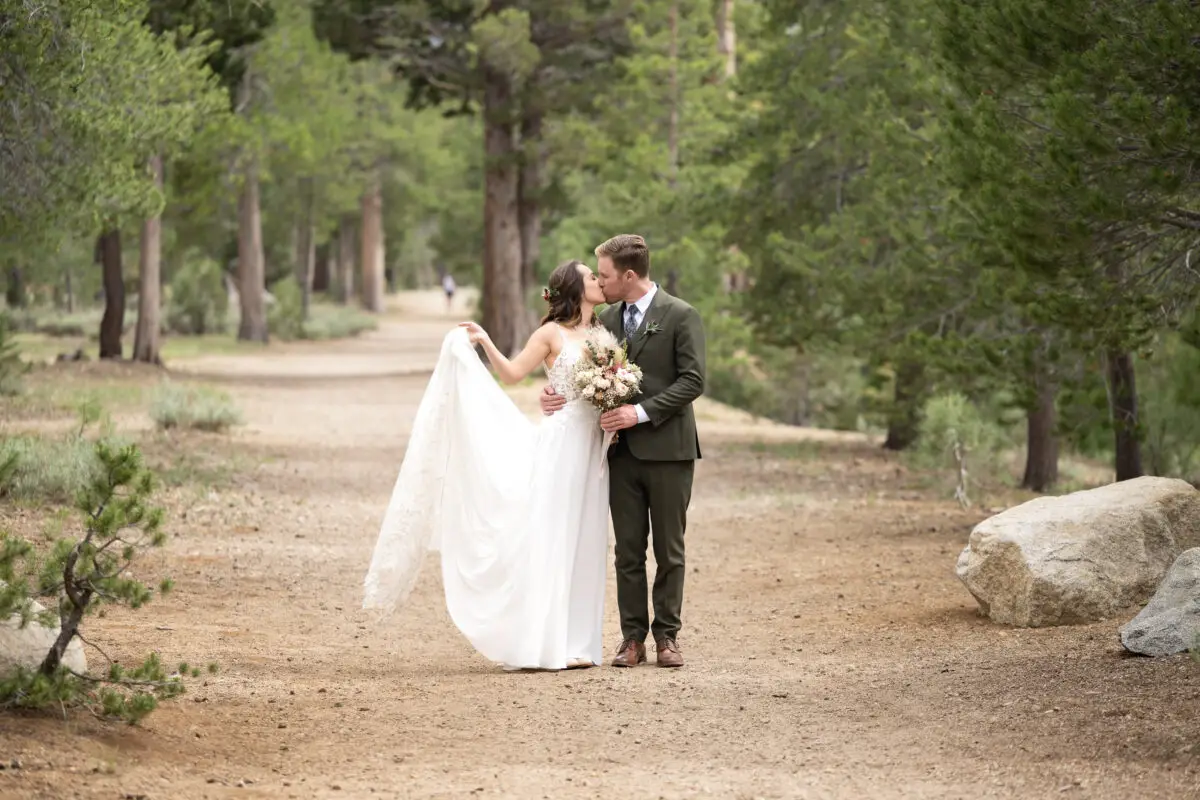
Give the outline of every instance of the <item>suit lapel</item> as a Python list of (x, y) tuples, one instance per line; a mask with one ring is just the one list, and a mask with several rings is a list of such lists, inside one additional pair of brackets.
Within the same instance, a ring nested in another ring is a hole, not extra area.
[(653, 335), (647, 332), (651, 325), (659, 325), (666, 313), (668, 304), (664, 299), (665, 292), (660, 286), (651, 301), (651, 303), (644, 316), (639, 327), (635, 333), (633, 342), (629, 346), (629, 359), (635, 361), (649, 339)]

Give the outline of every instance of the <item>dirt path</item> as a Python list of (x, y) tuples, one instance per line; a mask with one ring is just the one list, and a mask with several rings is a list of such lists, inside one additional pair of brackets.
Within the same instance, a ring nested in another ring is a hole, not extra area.
[[(102, 638), (127, 642), (127, 659), (152, 648), (196, 663), (219, 662), (223, 671), (153, 715), (140, 731), (83, 719), (0, 718), (0, 757), (21, 759), (21, 769), (0, 771), (0, 796), (27, 798), (639, 797), (656, 798), (1104, 798), (1197, 796), (1200, 689), (1191, 661), (1123, 658), (1116, 643), (1117, 622), (1055, 630), (1014, 631), (982, 621), (952, 571), (974, 517), (920, 490), (902, 468), (860, 438), (781, 429), (706, 404), (701, 415), (706, 449), (691, 515), (683, 671), (599, 669), (559, 674), (505, 674), (472, 652), (443, 611), (437, 565), (431, 560), (407, 609), (380, 625), (358, 610), (361, 581), (427, 373), (450, 318), (409, 308), (403, 318), (358, 341), (192, 363), (185, 370), (223, 383), (241, 404), (249, 423), (228, 447), (252, 467), (238, 485), (190, 504), (162, 564), (178, 581), (177, 595), (141, 612), (97, 621)], [(614, 646), (619, 637), (611, 583), (605, 635)], [(536, 386), (515, 395), (531, 410)]]

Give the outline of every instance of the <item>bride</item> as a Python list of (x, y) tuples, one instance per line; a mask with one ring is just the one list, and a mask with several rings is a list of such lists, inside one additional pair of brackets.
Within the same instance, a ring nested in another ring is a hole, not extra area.
[(446, 336), (438, 363), (414, 419), (412, 433), (365, 581), (364, 608), (391, 611), (412, 591), (425, 549), (440, 550), (446, 605), (454, 623), (480, 653), (510, 670), (589, 667), (600, 663), (607, 543), (608, 479), (597, 412), (590, 403), (574, 400), (564, 410), (534, 424), (522, 414), (483, 365), (471, 345), (481, 345), (501, 382), (518, 383), (543, 364), (556, 392), (575, 398), (569, 375), (596, 323), (593, 309), (605, 301), (595, 274), (579, 260), (557, 266), (544, 293), (550, 308), (542, 324), (516, 358), (505, 358), (478, 324), (464, 323)]

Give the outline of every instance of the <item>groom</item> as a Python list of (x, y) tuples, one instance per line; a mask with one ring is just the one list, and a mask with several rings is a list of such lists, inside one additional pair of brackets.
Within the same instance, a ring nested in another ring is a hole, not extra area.
[[(643, 370), (642, 392), (635, 402), (603, 414), (599, 423), (606, 432), (620, 432), (609, 453), (610, 479), (610, 507), (615, 533), (615, 567), (623, 639), (612, 666), (632, 667), (646, 662), (646, 633), (654, 633), (659, 667), (681, 667), (684, 661), (676, 639), (680, 628), (685, 571), (684, 537), (695, 463), (701, 456), (692, 404), (703, 392), (705, 380), (705, 341), (701, 318), (690, 305), (669, 295), (650, 280), (650, 253), (642, 236), (623, 233), (596, 247), (598, 279), (609, 305), (599, 317), (604, 326), (626, 344), (628, 357)], [(646, 549), (651, 530), (657, 570), (653, 586), (654, 621), (651, 625), (647, 607)], [(541, 397), (542, 412), (550, 416), (566, 404), (549, 386)]]

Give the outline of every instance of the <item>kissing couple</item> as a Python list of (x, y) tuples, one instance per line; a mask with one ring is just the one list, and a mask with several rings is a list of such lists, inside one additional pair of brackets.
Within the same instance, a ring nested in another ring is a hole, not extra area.
[[(408, 445), (365, 580), (364, 608), (392, 611), (410, 595), (426, 550), (440, 550), (445, 599), (452, 620), (478, 652), (509, 670), (555, 670), (596, 666), (601, 664), (608, 512), (614, 528), (616, 579), (622, 638), (612, 666), (633, 667), (646, 662), (646, 636), (653, 635), (658, 666), (679, 667), (685, 663), (678, 643), (685, 576), (685, 533), (696, 459), (701, 458), (693, 406), (705, 385), (705, 336), (699, 313), (652, 282), (649, 249), (641, 236), (624, 233), (596, 247), (597, 271), (574, 259), (555, 268), (544, 295), (550, 308), (520, 354), (508, 359), (476, 323), (463, 323), (445, 337), (439, 359), (418, 409)], [(643, 375), (637, 395), (604, 414), (575, 388), (571, 372), (604, 328), (622, 344)], [(531, 423), (502, 390), (476, 354), (480, 345), (501, 381), (513, 385), (544, 365), (549, 381), (540, 398), (543, 420)], [(652, 540), (657, 568), (653, 583), (653, 622), (648, 611), (647, 544)]]

